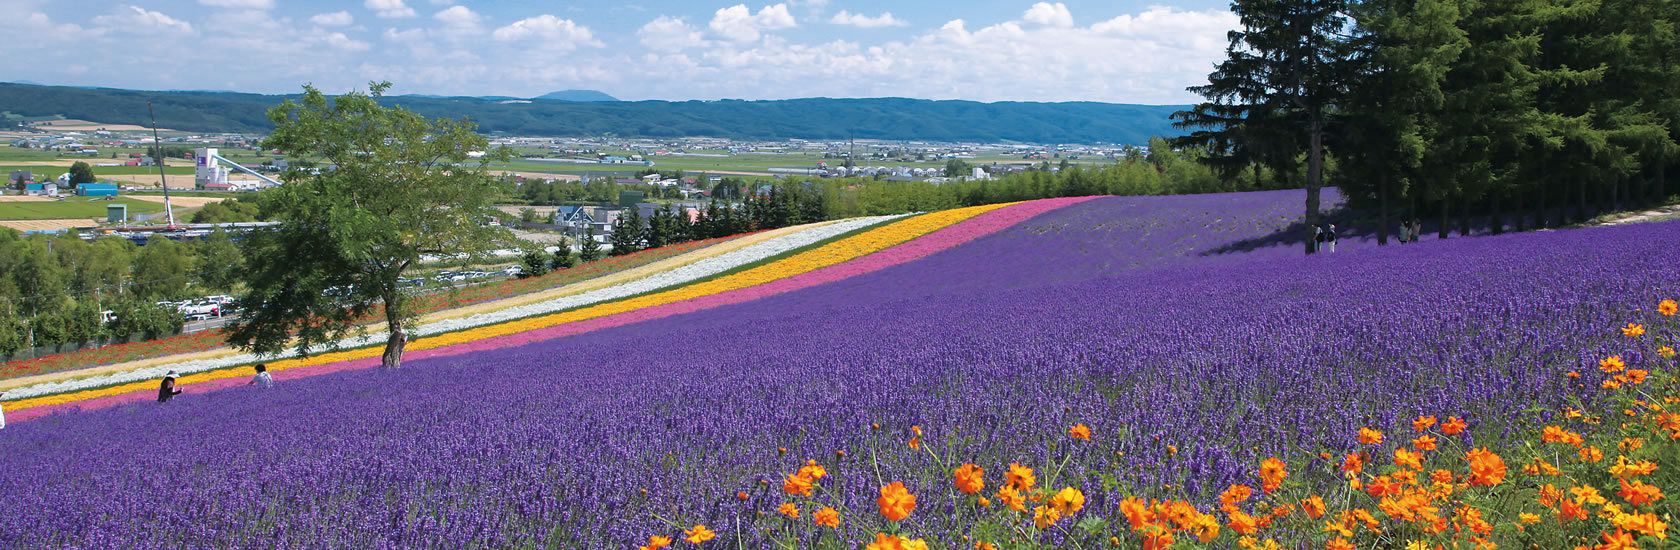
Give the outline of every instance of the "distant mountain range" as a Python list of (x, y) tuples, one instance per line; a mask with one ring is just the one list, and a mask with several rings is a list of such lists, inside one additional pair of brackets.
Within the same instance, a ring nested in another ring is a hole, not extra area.
[[(1106, 143), (1143, 144), (1152, 136), (1178, 135), (1168, 116), (1183, 107), (1077, 102), (1064, 103), (940, 101), (897, 98), (845, 99), (818, 98), (762, 101), (618, 101), (605, 94), (585, 89), (551, 93), (531, 101), (500, 97), (395, 96), (384, 99), (387, 104), (400, 105), (427, 116), (469, 117), (484, 131), (529, 136), (714, 137), (738, 139), (859, 139), (1055, 143)], [(0, 83), (0, 111), (27, 116), (54, 116), (116, 124), (150, 125), (145, 102), (152, 99), (160, 127), (187, 131), (260, 133), (270, 130), (265, 111), (289, 96), (197, 91), (145, 91)]]
[(533, 99), (539, 99), (563, 101), (578, 102), (615, 102), (619, 101), (617, 98), (602, 92), (594, 90), (565, 90), (561, 91), (548, 93)]

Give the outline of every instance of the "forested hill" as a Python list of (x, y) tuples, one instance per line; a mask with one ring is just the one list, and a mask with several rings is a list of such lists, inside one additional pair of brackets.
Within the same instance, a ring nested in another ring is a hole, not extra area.
[[(768, 101), (649, 101), (577, 102), (542, 100), (511, 102), (488, 99), (399, 96), (386, 99), (429, 116), (471, 117), (484, 131), (536, 136), (584, 136), (608, 134), (630, 137), (675, 137), (702, 136), (741, 139), (867, 139), (1057, 143), (1144, 143), (1152, 136), (1178, 135), (1168, 116), (1183, 106), (1151, 106), (1086, 102), (1058, 103), (939, 101), (893, 98), (867, 99), (803, 99)], [(145, 101), (153, 99), (160, 127), (189, 131), (218, 132), (263, 132), (269, 128), (264, 112), (285, 96), (225, 92), (139, 91), (0, 83), (0, 111), (26, 116), (53, 116), (117, 124), (149, 125)]]

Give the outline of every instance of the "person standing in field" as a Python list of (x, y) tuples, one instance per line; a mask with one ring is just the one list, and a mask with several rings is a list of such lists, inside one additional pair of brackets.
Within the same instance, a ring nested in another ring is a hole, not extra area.
[(182, 393), (182, 389), (176, 387), (176, 379), (178, 375), (175, 371), (169, 371), (160, 384), (158, 399), (158, 403), (165, 403)]
[[(5, 419), (4, 415), (3, 404), (0, 404), (0, 430), (3, 430), (5, 427)], [(5, 393), (0, 391), (0, 399), (3, 399)]]
[(1410, 238), (1410, 242), (1417, 243), (1422, 229), (1421, 222), (1417, 219), (1412, 219), (1412, 225), (1413, 229)]
[(1325, 234), (1325, 241), (1328, 245), (1328, 251), (1332, 253), (1336, 252), (1337, 237), (1336, 232), (1336, 226), (1333, 224), (1328, 224)]
[(1400, 244), (1408, 243), (1411, 230), (1410, 222), (1403, 219), (1399, 227), (1398, 240)]
[(1314, 227), (1313, 248), (1313, 252), (1319, 252), (1323, 250), (1325, 245), (1326, 239), (1325, 227), (1322, 225)]
[(271, 374), (267, 372), (266, 364), (257, 364), (254, 368), (257, 374), (253, 378), (247, 385), (255, 385), (265, 389), (271, 388), (275, 385)]

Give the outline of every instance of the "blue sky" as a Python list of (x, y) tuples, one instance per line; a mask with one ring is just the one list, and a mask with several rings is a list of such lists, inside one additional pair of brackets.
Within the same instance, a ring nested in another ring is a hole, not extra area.
[(1236, 22), (1224, 3), (1208, 0), (1167, 3), (1136, 1), (1113, 2), (793, 0), (753, 3), (657, 0), (566, 2), (526, 0), (0, 0), (0, 21), (12, 22), (0, 45), (0, 80), (147, 89), (203, 89), (274, 93), (295, 91), (305, 82), (333, 92), (362, 87), (370, 80), (392, 80), (396, 93), (532, 96), (563, 89), (598, 89), (624, 99), (772, 99), (802, 97), (906, 97), (992, 101), (1096, 101), (1162, 104), (1192, 101), (1184, 88), (1201, 82), (1226, 45), (1224, 35)]

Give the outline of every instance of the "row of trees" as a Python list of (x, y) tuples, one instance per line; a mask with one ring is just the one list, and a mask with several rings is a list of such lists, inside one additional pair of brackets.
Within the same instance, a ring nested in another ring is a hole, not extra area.
[(172, 307), (153, 305), (157, 302), (220, 292), (230, 292), (238, 285), (243, 264), (242, 254), (226, 233), (218, 231), (203, 241), (182, 244), (161, 238), (141, 248), (125, 239), (110, 236), (87, 242), (73, 235), (33, 235), (25, 237), (0, 227), (0, 357), (28, 348), (90, 342), (103, 338), (122, 339), (139, 334), (149, 338), (178, 331), (182, 320)]
[(1680, 155), (1680, 34), (1680, 3), (1637, 0), (1235, 0), (1241, 28), (1231, 32), (1227, 58), (1210, 74), (1208, 84), (1190, 88), (1207, 100), (1174, 117), (1193, 132), (1176, 143), (1210, 151), (1204, 160), (1227, 180), (1260, 166), (1307, 185), (1306, 222), (1318, 224), (1320, 187), (1338, 184), (1354, 205), (1378, 211), (1378, 239), (1385, 244), (1395, 215), (1437, 218), (1440, 237), (1456, 224), (1462, 235), (1470, 233), (1473, 218), (1483, 218), (1493, 232), (1578, 222), (1600, 213), (1655, 203), (1673, 192), (1672, 166)]

